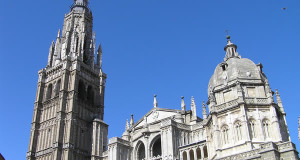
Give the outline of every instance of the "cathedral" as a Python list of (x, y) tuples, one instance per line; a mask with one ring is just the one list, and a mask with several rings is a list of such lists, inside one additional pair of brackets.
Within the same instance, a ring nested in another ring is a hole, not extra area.
[(291, 141), (286, 121), (286, 114), (278, 91), (273, 92), (261, 64), (257, 64), (246, 58), (242, 58), (237, 51), (237, 46), (231, 40), (230, 36), (227, 36), (227, 44), (225, 48), (225, 58), (217, 65), (208, 85), (208, 101), (201, 104), (202, 117), (197, 116), (197, 109), (193, 96), (191, 100), (191, 107), (186, 107), (184, 97), (181, 98), (181, 108), (173, 109), (159, 108), (156, 95), (154, 97), (153, 108), (140, 119), (135, 122), (132, 114), (130, 121), (126, 122), (125, 130), (120, 137), (114, 137), (108, 140), (108, 125), (104, 120), (104, 102), (106, 75), (102, 69), (102, 53), (101, 44), (96, 48), (92, 13), (88, 5), (88, 0), (74, 0), (71, 10), (64, 18), (63, 29), (58, 31), (56, 40), (50, 46), (47, 66), (38, 72), (38, 80), (36, 96), (34, 105), (29, 146), (27, 154), (27, 160), (232, 160), (247, 160), (251, 159), (258, 160), (299, 160), (298, 153), (295, 146)]

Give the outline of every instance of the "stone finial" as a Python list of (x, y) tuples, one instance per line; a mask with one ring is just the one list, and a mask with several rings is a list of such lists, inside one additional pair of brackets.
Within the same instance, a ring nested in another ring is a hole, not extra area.
[(203, 119), (207, 119), (207, 114), (205, 102), (203, 101), (202, 105), (202, 109)]
[(126, 131), (130, 128), (129, 124), (128, 119), (126, 120), (125, 131)]
[(60, 34), (61, 30), (59, 29), (58, 31), (57, 38), (60, 38)]
[(154, 95), (154, 100), (153, 104), (154, 108), (157, 108), (158, 106), (157, 99), (157, 95)]
[(133, 114), (131, 114), (130, 126), (131, 128), (134, 124), (134, 121)]
[(193, 95), (191, 98), (191, 108), (193, 119), (196, 119), (197, 116), (196, 111), (196, 106), (195, 101)]
[(186, 110), (186, 106), (184, 101), (184, 97), (182, 95), (181, 100), (181, 110), (184, 111)]
[(102, 67), (102, 47), (100, 43), (97, 50), (97, 65), (98, 67)]
[(282, 113), (285, 113), (282, 102), (280, 95), (277, 89), (275, 90), (275, 94), (277, 102), (277, 103)]
[(52, 66), (53, 61), (53, 57), (55, 48), (55, 44), (53, 40), (49, 49), (48, 62), (47, 66), (50, 67)]

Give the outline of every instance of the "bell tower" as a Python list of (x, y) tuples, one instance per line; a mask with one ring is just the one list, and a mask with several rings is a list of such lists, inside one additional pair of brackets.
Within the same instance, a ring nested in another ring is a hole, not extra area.
[(38, 73), (39, 77), (37, 85), (37, 90), (34, 108), (29, 146), (27, 154), (27, 160), (42, 160), (46, 159), (61, 160), (81, 160), (102, 159), (104, 153), (107, 149), (107, 139), (108, 125), (103, 121), (104, 113), (104, 99), (106, 75), (102, 70), (102, 49), (100, 44), (96, 52), (95, 37), (95, 32), (93, 32), (93, 18), (92, 13), (88, 6), (88, 0), (74, 0), (71, 10), (64, 18), (64, 22), (62, 31), (59, 30), (55, 42), (53, 41), (49, 50), (48, 62), (45, 68), (41, 69)]

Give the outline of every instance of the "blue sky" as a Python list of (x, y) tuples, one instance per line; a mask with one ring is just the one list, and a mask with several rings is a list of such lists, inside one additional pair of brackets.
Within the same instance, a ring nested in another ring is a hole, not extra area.
[[(279, 89), (287, 115), (287, 121), (292, 140), (300, 148), (299, 142), (297, 138), (297, 118), (300, 114), (299, 104), (300, 90), (299, 80), (300, 76), (299, 66), (300, 50), (299, 46), (300, 30), (300, 0), (295, 0), (203, 0), (92, 0), (90, 4), (94, 17), (94, 29), (96, 33), (97, 44), (101, 43), (103, 47), (103, 69), (108, 75), (105, 99), (105, 120), (109, 125), (109, 138), (122, 135), (126, 121), (133, 113), (136, 121), (151, 109), (153, 104), (153, 95), (158, 94), (158, 107), (180, 109), (180, 97), (184, 96), (189, 109), (190, 97), (194, 95), (198, 111), (198, 116), (201, 116), (200, 106), (202, 101), (207, 99), (207, 85), (216, 65), (222, 62), (225, 53), (223, 49), (226, 44), (226, 35), (225, 30), (230, 30), (232, 42), (238, 45), (238, 51), (242, 56), (264, 65), (264, 69), (273, 90)], [(19, 0), (10, 0), (1, 2), (0, 11), (0, 75), (0, 151), (7, 159), (16, 160), (25, 159), (28, 146), (29, 138), (37, 80), (37, 71), (46, 66), (49, 46), (56, 36), (58, 29), (62, 28), (64, 15), (68, 13), (72, 0), (33, 0), (29, 1)]]

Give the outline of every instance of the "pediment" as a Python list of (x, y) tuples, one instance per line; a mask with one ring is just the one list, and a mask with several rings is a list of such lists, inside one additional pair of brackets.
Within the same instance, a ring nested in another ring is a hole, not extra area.
[(145, 125), (146, 124), (151, 124), (166, 118), (174, 116), (178, 114), (181, 114), (181, 112), (180, 110), (166, 109), (158, 108), (154, 108), (150, 111), (139, 120), (135, 125), (135, 127), (140, 127)]

